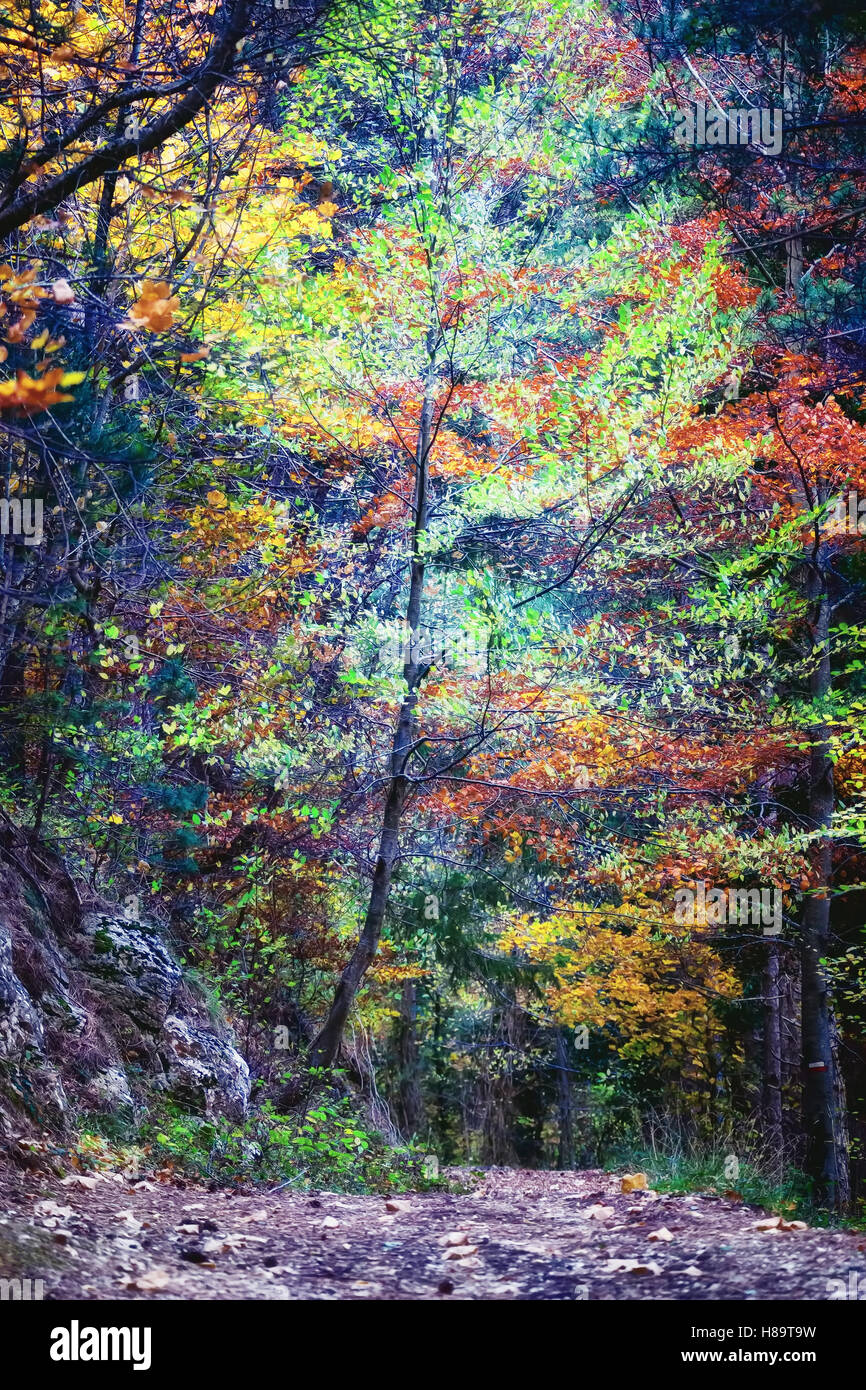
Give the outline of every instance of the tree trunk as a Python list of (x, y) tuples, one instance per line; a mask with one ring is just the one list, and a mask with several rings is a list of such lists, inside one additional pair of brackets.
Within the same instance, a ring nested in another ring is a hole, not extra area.
[(565, 1029), (559, 1026), (556, 1031), (556, 1052), (559, 1140), (557, 1166), (560, 1170), (569, 1170), (575, 1168), (575, 1161), (571, 1075), (569, 1068), (569, 1057)]
[(786, 242), (786, 269), (785, 288), (786, 292), (793, 294), (798, 301), (802, 298), (801, 284), (804, 272), (804, 261), (803, 238), (799, 236), (794, 236)]
[(423, 1104), (419, 1078), (417, 1033), (416, 1029), (417, 1011), (417, 986), (415, 980), (405, 980), (402, 988), (397, 1038), (398, 1083), (397, 1088), (397, 1114), (398, 1126), (406, 1140), (419, 1133), (423, 1124)]
[[(794, 296), (798, 303), (802, 302), (802, 282), (804, 271), (804, 255), (803, 236), (795, 234), (785, 242), (785, 291)], [(784, 119), (793, 126), (797, 124), (800, 116), (802, 83), (798, 75), (789, 69), (788, 83), (784, 103)], [(794, 200), (798, 198), (800, 181), (796, 167), (785, 172)]]
[(775, 941), (769, 939), (763, 985), (764, 1011), (762, 1089), (762, 1113), (764, 1134), (771, 1144), (778, 1160), (777, 1167), (780, 1173), (784, 1165), (784, 1150), (782, 1128), (782, 1034), (779, 947)]
[[(842, 1209), (850, 1199), (843, 1088), (832, 1043), (833, 1021), (825, 972), (821, 962), (828, 952), (830, 929), (830, 886), (832, 870), (831, 842), (827, 836), (818, 842), (815, 858), (819, 881), (807, 898), (803, 918), (802, 1011), (803, 1100), (807, 1171), (816, 1181), (817, 1195), (835, 1209)], [(808, 592), (813, 602), (812, 639), (815, 667), (810, 678), (810, 692), (815, 710), (822, 710), (832, 686), (829, 647), (830, 608), (825, 570), (820, 553), (811, 564)], [(830, 731), (820, 718), (813, 728), (810, 758), (808, 820), (813, 830), (829, 830), (834, 807), (833, 763), (830, 754)]]
[(419, 633), (425, 570), (421, 542), (427, 527), (429, 456), (432, 438), (438, 328), (431, 328), (427, 337), (428, 363), (414, 465), (415, 471), (413, 545), (406, 622), (408, 645), (403, 671), (407, 689), (398, 714), (392, 742), (391, 775), (386, 794), (378, 853), (366, 915), (359, 941), (339, 981), (328, 1016), (310, 1048), (308, 1061), (310, 1068), (327, 1068), (334, 1064), (339, 1052), (345, 1025), (360, 984), (375, 955), (382, 932), (399, 844), (400, 821), (411, 784), (406, 769), (415, 745), (417, 692), (428, 668), (419, 661)]
[(798, 1115), (801, 1086), (802, 1031), (801, 1026), (802, 1005), (801, 992), (801, 953), (789, 947), (780, 953), (779, 967), (782, 1091), (782, 1136), (786, 1156), (794, 1152), (801, 1135), (798, 1125)]

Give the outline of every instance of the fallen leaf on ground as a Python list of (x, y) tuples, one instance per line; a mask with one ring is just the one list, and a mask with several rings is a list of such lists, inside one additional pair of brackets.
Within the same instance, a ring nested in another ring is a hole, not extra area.
[(603, 1220), (607, 1220), (616, 1214), (614, 1208), (602, 1205), (593, 1205), (585, 1210), (584, 1214), (588, 1219)]
[(71, 1206), (62, 1206), (50, 1199), (38, 1202), (34, 1208), (34, 1213), (46, 1217), (59, 1218), (65, 1220), (73, 1219), (75, 1215), (74, 1210)]
[(601, 1272), (608, 1273), (628, 1273), (638, 1275), (658, 1275), (662, 1273), (662, 1268), (656, 1262), (631, 1259), (614, 1259), (606, 1262)]
[[(205, 1240), (202, 1245), (202, 1251), (206, 1253), (228, 1253), (243, 1249), (247, 1241), (252, 1238), (237, 1234), (228, 1234), (228, 1235)], [(263, 1244), (265, 1238), (260, 1238)]]
[(127, 1287), (144, 1291), (158, 1290), (167, 1287), (171, 1282), (172, 1275), (165, 1268), (157, 1267), (143, 1273), (128, 1283)]
[(622, 1177), (621, 1184), (621, 1193), (628, 1193), (638, 1190), (646, 1190), (648, 1187), (648, 1181), (645, 1173), (640, 1172), (633, 1174), (627, 1174)]
[(123, 1222), (127, 1230), (131, 1234), (137, 1234), (143, 1227), (144, 1223), (136, 1218), (133, 1210), (125, 1210), (114, 1213), (114, 1219)]
[(779, 1215), (760, 1219), (752, 1224), (754, 1229), (765, 1232), (774, 1231), (795, 1231), (808, 1229), (807, 1223), (797, 1220), (789, 1221)]
[(454, 1246), (465, 1245), (468, 1241), (468, 1237), (466, 1231), (458, 1231), (445, 1234), (437, 1239), (438, 1244), (444, 1246)]

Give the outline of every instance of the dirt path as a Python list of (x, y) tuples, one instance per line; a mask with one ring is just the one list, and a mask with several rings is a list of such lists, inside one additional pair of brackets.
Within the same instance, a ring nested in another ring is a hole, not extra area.
[(489, 1170), (473, 1191), (463, 1196), (431, 1192), (394, 1199), (391, 1211), (382, 1197), (276, 1192), (247, 1195), (111, 1175), (63, 1180), (20, 1175), (4, 1184), (0, 1230), (0, 1275), (43, 1279), (45, 1299), (456, 1299), (604, 1300), (829, 1299), (835, 1278), (847, 1289), (852, 1269), (866, 1288), (866, 1236), (845, 1231), (756, 1229), (763, 1212), (723, 1198), (620, 1191), (620, 1178), (601, 1172), (559, 1173)]

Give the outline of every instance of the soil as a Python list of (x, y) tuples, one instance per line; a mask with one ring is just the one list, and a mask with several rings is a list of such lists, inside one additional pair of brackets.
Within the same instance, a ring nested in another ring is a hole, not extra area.
[(866, 1290), (866, 1235), (842, 1230), (758, 1228), (766, 1213), (731, 1196), (621, 1192), (621, 1177), (601, 1171), (553, 1172), (488, 1169), (482, 1174), (453, 1168), (444, 1176), (469, 1191), (434, 1190), (395, 1197), (257, 1190), (210, 1190), (172, 1178), (164, 1181), (106, 1173), (58, 1178), (16, 1171), (0, 1184), (0, 1275), (43, 1279), (45, 1299), (272, 1300), (648, 1300), (824, 1300), (845, 1297), (856, 1271), (855, 1289)]

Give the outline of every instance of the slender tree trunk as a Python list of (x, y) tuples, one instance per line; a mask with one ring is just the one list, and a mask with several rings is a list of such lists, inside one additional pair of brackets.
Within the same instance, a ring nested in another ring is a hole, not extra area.
[(776, 942), (770, 938), (763, 982), (764, 1010), (762, 1088), (762, 1112), (764, 1133), (777, 1157), (777, 1165), (780, 1173), (784, 1165), (784, 1149), (782, 1129), (782, 1047), (779, 949)]
[[(802, 291), (801, 284), (805, 268), (803, 238), (800, 234), (795, 234), (785, 244), (785, 291), (793, 295), (798, 302), (802, 302)], [(798, 75), (789, 69), (788, 86), (785, 99), (785, 120), (795, 125), (799, 119), (801, 103), (801, 81)], [(794, 168), (789, 170), (787, 175), (793, 196), (796, 200), (799, 193), (799, 178), (797, 170)]]
[(725, 1069), (721, 1033), (711, 1025), (707, 1031), (707, 1056), (708, 1072), (711, 1079), (710, 1085), (709, 1106), (711, 1123), (718, 1130), (724, 1125), (728, 1101)]
[[(822, 962), (828, 951), (830, 932), (830, 888), (832, 869), (831, 842), (828, 836), (818, 842), (815, 861), (819, 883), (807, 898), (803, 918), (802, 1019), (804, 1122), (807, 1172), (816, 1180), (818, 1195), (836, 1209), (846, 1206), (850, 1196), (843, 1085), (833, 1048), (833, 1019), (826, 977)], [(830, 694), (831, 682), (829, 645), (830, 607), (824, 567), (819, 554), (810, 568), (809, 595), (813, 601), (812, 640), (815, 665), (810, 681), (813, 706), (820, 712)], [(812, 733), (809, 778), (808, 822), (813, 830), (829, 830), (834, 807), (833, 763), (830, 754), (830, 730), (819, 719)]]
[(569, 1068), (569, 1056), (565, 1031), (561, 1026), (556, 1029), (556, 1053), (559, 1136), (557, 1167), (562, 1170), (574, 1169), (575, 1163), (571, 1075)]
[(801, 1083), (802, 1034), (801, 1023), (802, 1010), (801, 989), (801, 953), (788, 947), (780, 956), (780, 1009), (782, 1088), (782, 1128), (784, 1148), (786, 1156), (794, 1152), (801, 1135), (798, 1125), (798, 1113)]
[(322, 1069), (333, 1065), (338, 1055), (345, 1025), (360, 984), (375, 955), (382, 932), (399, 845), (400, 822), (411, 784), (406, 769), (414, 747), (416, 732), (416, 707), (419, 687), (428, 669), (419, 661), (419, 633), (425, 570), (421, 542), (427, 527), (429, 454), (432, 438), (438, 328), (431, 328), (427, 337), (428, 363), (414, 465), (415, 473), (413, 538), (409, 596), (406, 615), (408, 646), (403, 672), (407, 689), (399, 711), (393, 735), (390, 778), (386, 794), (378, 852), (366, 915), (359, 941), (339, 981), (328, 1016), (310, 1048), (309, 1067)]
[(786, 242), (786, 269), (785, 288), (786, 292), (791, 293), (799, 300), (802, 296), (801, 283), (804, 272), (804, 261), (803, 238), (799, 236), (794, 236)]
[(417, 986), (415, 980), (405, 980), (402, 988), (397, 1037), (397, 1050), (398, 1078), (397, 1099), (398, 1125), (405, 1138), (418, 1134), (423, 1126), (423, 1104), (419, 1076), (417, 1029)]
[(21, 639), (25, 628), (25, 620), (19, 619), (12, 627), (10, 639), (4, 660), (0, 666), (0, 708), (5, 714), (3, 734), (5, 749), (5, 768), (16, 783), (23, 779), (25, 773), (26, 747), (23, 726), (18, 714), (23, 702), (25, 690), (26, 662)]

